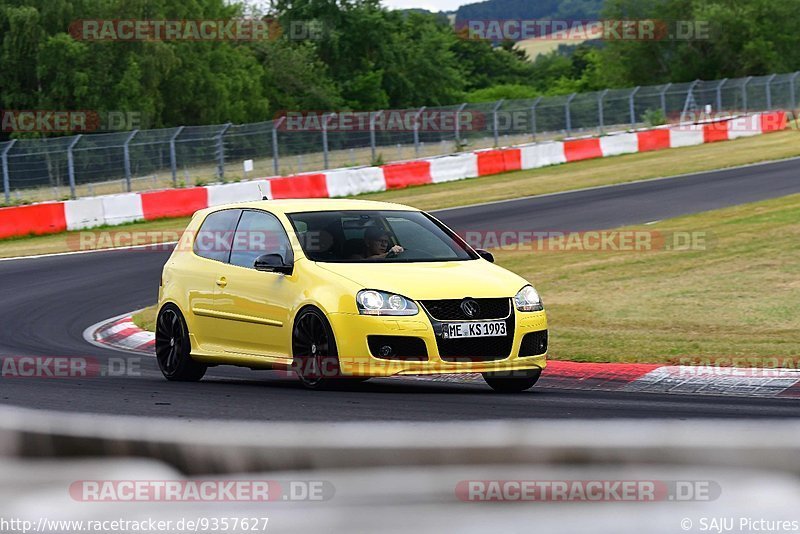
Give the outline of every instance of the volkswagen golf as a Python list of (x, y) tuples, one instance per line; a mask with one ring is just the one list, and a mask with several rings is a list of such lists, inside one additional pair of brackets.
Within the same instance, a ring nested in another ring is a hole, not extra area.
[(528, 281), (494, 264), (491, 252), (473, 249), (466, 241), (430, 214), (402, 205), (355, 200), (316, 199), (249, 202), (206, 209), (196, 213), (162, 271), (156, 329), (157, 362), (167, 380), (200, 381), (209, 366), (232, 365), (255, 369), (281, 369), (295, 372), (305, 387), (322, 390), (346, 379), (363, 380), (375, 377), (480, 373), (488, 385), (498, 392), (520, 392), (534, 386), (546, 364), (548, 336), (546, 315), (539, 294)]

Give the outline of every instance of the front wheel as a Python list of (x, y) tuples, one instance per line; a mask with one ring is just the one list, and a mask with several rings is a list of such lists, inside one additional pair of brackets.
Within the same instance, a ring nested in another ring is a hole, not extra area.
[(301, 382), (306, 388), (317, 390), (331, 388), (339, 383), (340, 375), (337, 346), (331, 326), (322, 312), (315, 308), (306, 308), (300, 312), (295, 322), (292, 334), (293, 366)]
[(159, 312), (156, 325), (156, 355), (158, 363), (164, 377), (171, 381), (195, 382), (201, 380), (207, 370), (207, 366), (193, 360), (191, 356), (191, 346), (185, 321), (179, 309), (175, 305), (167, 304)]
[(519, 393), (529, 389), (535, 385), (541, 374), (541, 369), (533, 369), (535, 370), (505, 372), (499, 373), (483, 373), (483, 377), (486, 383), (494, 390), (499, 393)]

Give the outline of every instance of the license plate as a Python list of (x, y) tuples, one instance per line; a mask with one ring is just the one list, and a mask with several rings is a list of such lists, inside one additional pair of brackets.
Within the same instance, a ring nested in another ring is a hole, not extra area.
[(443, 338), (465, 338), (488, 337), (498, 337), (507, 336), (506, 321), (489, 321), (485, 322), (449, 323), (443, 325)]

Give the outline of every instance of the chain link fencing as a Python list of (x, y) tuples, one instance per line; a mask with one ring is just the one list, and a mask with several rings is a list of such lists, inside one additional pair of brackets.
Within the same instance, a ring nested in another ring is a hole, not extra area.
[(692, 120), (702, 113), (729, 114), (780, 109), (793, 110), (798, 107), (800, 72), (786, 74), (606, 90), (596, 92), (484, 103), (467, 103), (450, 107), (366, 112), (306, 112), (284, 116), (272, 121), (239, 125), (186, 126), (152, 130), (140, 130), (37, 139), (15, 139), (0, 144), (5, 204), (62, 199), (171, 187), (179, 187), (268, 176), (289, 175), (342, 167), (370, 165), (543, 140), (589, 135), (602, 135), (608, 132)]

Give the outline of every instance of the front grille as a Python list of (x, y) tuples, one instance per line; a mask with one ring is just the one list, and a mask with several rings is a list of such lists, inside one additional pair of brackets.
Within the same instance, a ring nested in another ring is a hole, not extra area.
[(506, 320), (507, 335), (502, 337), (489, 337), (454, 339), (444, 339), (437, 334), (437, 345), (440, 356), (444, 361), (453, 362), (494, 361), (508, 358), (512, 349), (515, 328), (514, 315), (512, 314)]
[(480, 308), (479, 314), (473, 317), (467, 317), (461, 308), (461, 304), (466, 299), (460, 299), (425, 301), (421, 302), (424, 307), (432, 318), (439, 321), (463, 321), (486, 320), (495, 320), (507, 318), (511, 311), (511, 303), (509, 298), (485, 298), (483, 299), (468, 299), (477, 301)]
[(548, 333), (547, 329), (542, 331), (528, 333), (523, 337), (519, 354), (520, 357), (541, 355), (546, 353), (548, 348)]
[[(417, 337), (397, 336), (368, 336), (368, 345), (372, 356), (380, 359), (389, 360), (416, 361), (428, 361), (427, 349), (423, 340)], [(382, 355), (381, 350), (384, 347), (388, 347), (392, 350), (386, 355)]]

